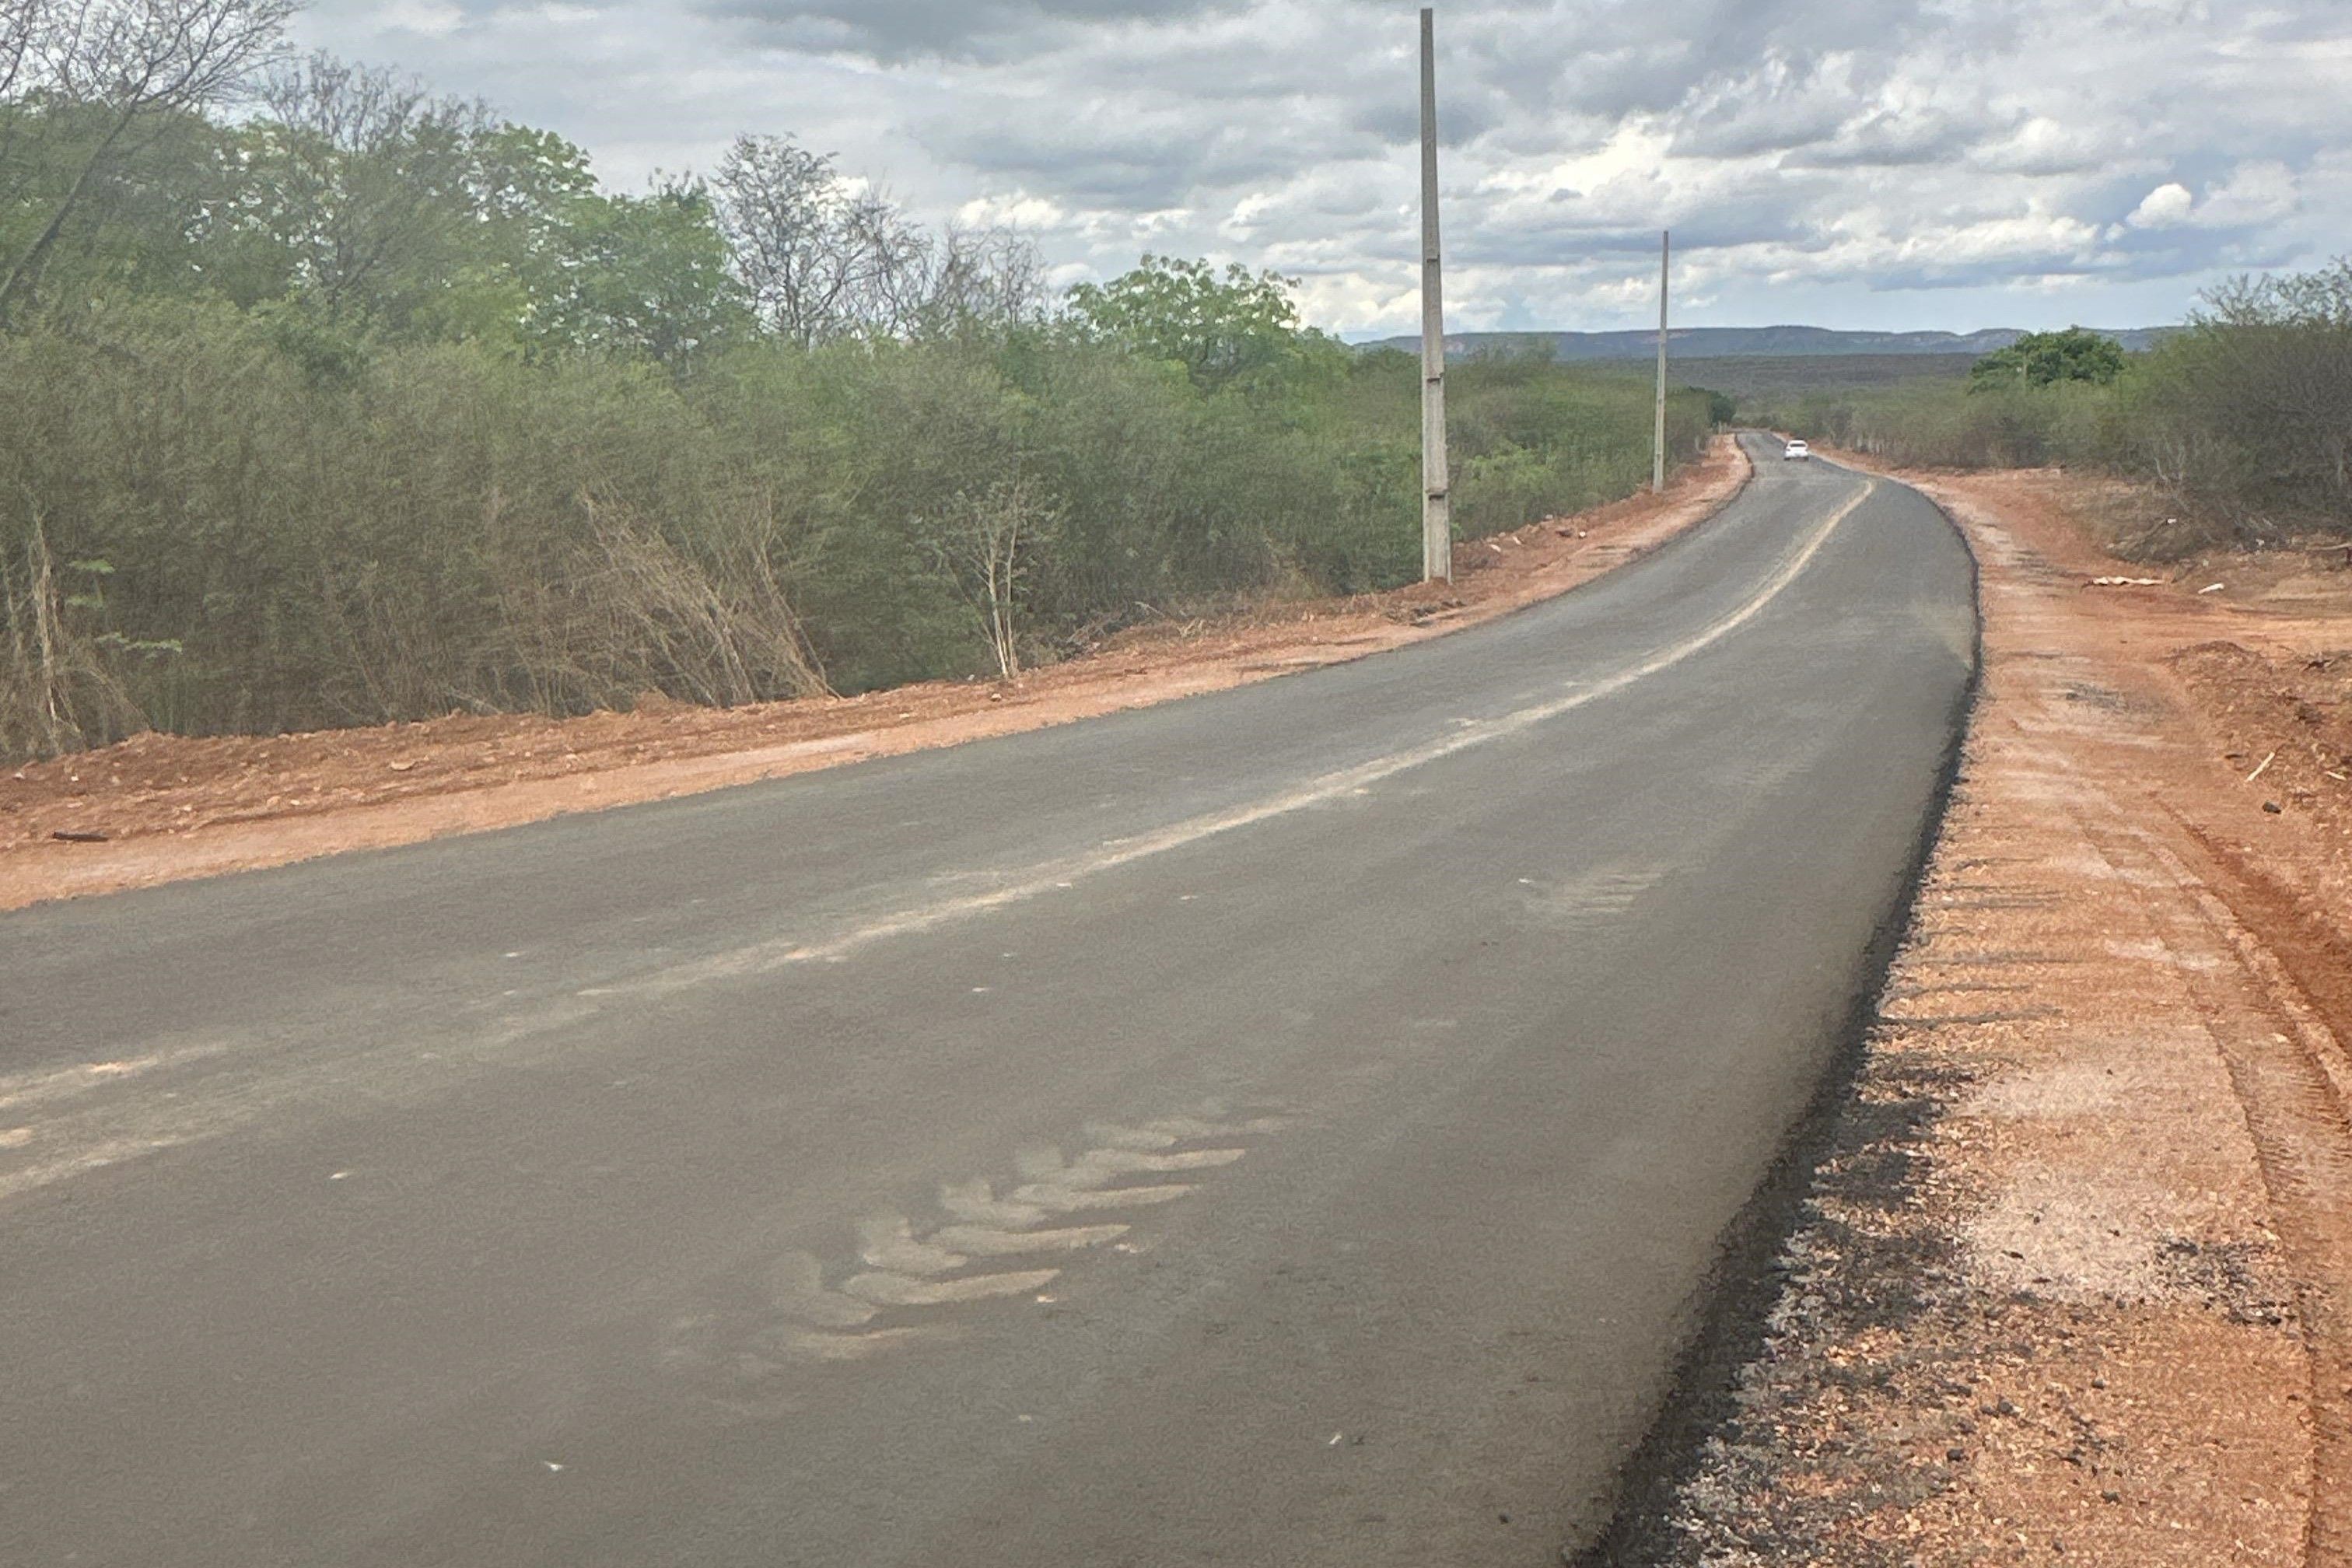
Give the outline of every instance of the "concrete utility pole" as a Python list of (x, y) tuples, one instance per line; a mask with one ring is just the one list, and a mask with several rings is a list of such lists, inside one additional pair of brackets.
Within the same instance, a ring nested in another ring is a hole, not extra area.
[(1660, 303), (1660, 321), (1657, 343), (1657, 365), (1654, 437), (1654, 492), (1663, 491), (1665, 477), (1665, 448), (1668, 327), (1668, 297), (1670, 258), (1670, 231), (1662, 231)]
[(1423, 258), (1423, 431), (1424, 581), (1451, 580), (1450, 491), (1444, 405), (1444, 354), (1437, 163), (1437, 132), (1433, 9), (1421, 10), (1422, 218)]

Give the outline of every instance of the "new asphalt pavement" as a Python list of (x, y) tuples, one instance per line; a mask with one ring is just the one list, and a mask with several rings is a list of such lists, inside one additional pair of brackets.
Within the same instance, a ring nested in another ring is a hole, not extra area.
[(942, 1565), (1548, 1564), (1604, 1523), (1612, 1478), (1658, 1413), (1722, 1236), (1801, 1115), (1842, 1043), (1938, 800), (1975, 657), (1972, 569), (1958, 538), (1917, 494), (1750, 439), (1757, 479), (1716, 519), (1578, 592), (1472, 630), (1347, 665), (1062, 728), (517, 829), (0, 915), (0, 1563), (15, 1565)]

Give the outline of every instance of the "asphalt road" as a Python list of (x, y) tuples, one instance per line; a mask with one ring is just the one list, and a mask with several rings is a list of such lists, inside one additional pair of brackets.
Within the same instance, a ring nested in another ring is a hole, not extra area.
[(1915, 493), (1759, 445), (1757, 480), (1713, 522), (1576, 594), (1477, 629), (1347, 666), (1069, 727), (596, 816), (0, 916), (0, 1554), (7, 1564), (986, 1565), (1546, 1563), (1599, 1525), (1611, 1477), (1654, 1416), (1716, 1244), (1816, 1087), (1930, 814), (1973, 658), (1971, 569), (1957, 537)]

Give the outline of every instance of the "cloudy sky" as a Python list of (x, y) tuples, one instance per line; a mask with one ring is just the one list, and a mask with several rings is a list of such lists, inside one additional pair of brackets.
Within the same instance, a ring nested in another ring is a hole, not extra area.
[[(1631, 327), (1654, 311), (1656, 229), (1675, 230), (1677, 287), (1689, 324), (1808, 323), (1878, 328), (2150, 324), (2177, 319), (2200, 288), (2231, 272), (2312, 264), (2352, 247), (2352, 3), (2330, 0), (1441, 0), (1438, 16), (1451, 327)], [(1146, 249), (1270, 267), (1299, 278), (1308, 319), (1350, 335), (1410, 328), (1416, 310), (1415, 5), (1391, 0), (314, 0), (298, 40), (415, 75), (583, 143), (610, 183), (634, 186), (655, 169), (707, 168), (739, 130), (789, 133), (882, 184), (924, 217), (1016, 222), (1070, 280), (1120, 271)]]

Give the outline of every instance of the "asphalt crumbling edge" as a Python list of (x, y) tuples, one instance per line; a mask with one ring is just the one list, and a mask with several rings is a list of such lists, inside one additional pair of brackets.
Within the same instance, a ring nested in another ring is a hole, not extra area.
[[(1982, 565), (1966, 531), (1939, 502), (1906, 484), (1943, 519), (1969, 559), (1973, 635), (1969, 678), (1955, 703), (1946, 752), (1902, 881), (1864, 951), (1859, 980), (1820, 1083), (1759, 1185), (1719, 1237), (1715, 1262), (1690, 1299), (1693, 1325), (1650, 1430), (1619, 1470), (1607, 1522), (1590, 1541), (1566, 1542), (1559, 1555), (1571, 1568), (1649, 1568), (1665, 1556), (1675, 1500), (1703, 1473), (1709, 1441), (1737, 1420), (1740, 1373), (1766, 1350), (1775, 1309), (1794, 1270), (1788, 1250), (1807, 1222), (1807, 1205), (1838, 1154), (1864, 1152), (1887, 1142), (1888, 1122), (1900, 1123), (1899, 1142), (1915, 1142), (1941, 1111), (1941, 1097), (1917, 1095), (1886, 1106), (1865, 1106), (1857, 1095), (1888, 981), (1914, 926), (1916, 910), (1965, 768), (1985, 677)], [(1906, 1154), (1890, 1185), (1906, 1185), (1916, 1163)]]

